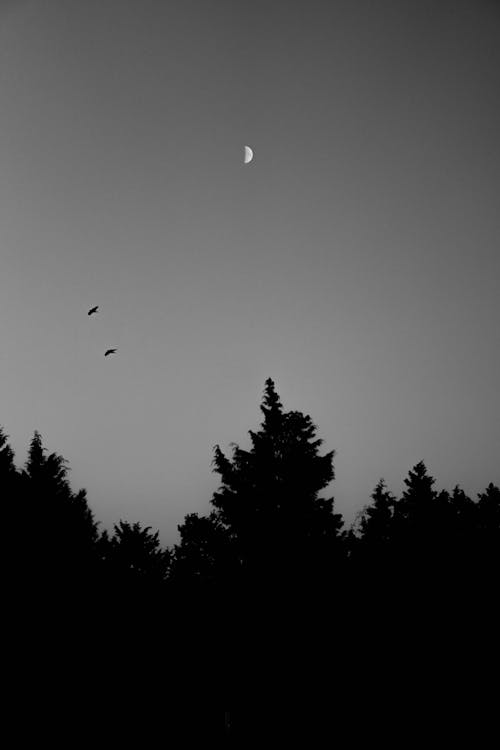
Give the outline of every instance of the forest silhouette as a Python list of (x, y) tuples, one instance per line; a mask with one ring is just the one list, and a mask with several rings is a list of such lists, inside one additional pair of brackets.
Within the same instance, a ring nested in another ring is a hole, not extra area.
[[(300, 712), (290, 710), (299, 698), (290, 698), (286, 712), (276, 704), (277, 684), (302, 685), (308, 693), (326, 677), (329, 697), (341, 702), (345, 725), (360, 709), (359, 688), (370, 695), (357, 726), (358, 738), (384, 736), (386, 744), (397, 743), (404, 716), (418, 734), (410, 693), (430, 668), (446, 680), (448, 698), (455, 678), (462, 684), (468, 654), (484, 649), (498, 597), (500, 561), (500, 489), (491, 483), (473, 500), (459, 487), (439, 491), (422, 460), (409, 470), (401, 497), (394, 496), (382, 478), (353, 524), (347, 528), (332, 499), (320, 495), (335, 477), (334, 451), (324, 452), (311, 418), (298, 411), (285, 411), (271, 379), (265, 381), (260, 429), (250, 432), (251, 447), (246, 451), (233, 443), (231, 456), (214, 447), (213, 468), (221, 480), (205, 514), (189, 513), (178, 528), (180, 541), (171, 548), (162, 548), (157, 530), (121, 519), (110, 533), (100, 529), (84, 490), (71, 490), (66, 461), (55, 453), (47, 454), (39, 432), (34, 433), (24, 468), (18, 468), (6, 434), (0, 428), (0, 484), (4, 514), (4, 539), (9, 558), (8, 580), (18, 604), (20, 661), (39, 674), (57, 675), (59, 715), (74, 716), (63, 685), (91, 682), (93, 703), (85, 722), (77, 711), (74, 727), (93, 726), (92, 712), (112, 716), (111, 704), (121, 708), (113, 729), (115, 740), (136, 737), (148, 745), (158, 730), (155, 711), (170, 711), (164, 737), (175, 728), (186, 744), (217, 739), (235, 746), (259, 744), (263, 735), (279, 747), (290, 736), (310, 747), (319, 746), (321, 732), (336, 732), (331, 709), (320, 711), (321, 702), (300, 698)], [(164, 702), (167, 690), (189, 695), (198, 717)], [(49, 701), (41, 688), (30, 709), (47, 723)], [(425, 727), (431, 721), (433, 685), (427, 673)], [(274, 691), (273, 708), (256, 710), (256, 704)], [(447, 710), (441, 696), (437, 713), (443, 723)], [(250, 686), (257, 684), (259, 693), (249, 697)]]

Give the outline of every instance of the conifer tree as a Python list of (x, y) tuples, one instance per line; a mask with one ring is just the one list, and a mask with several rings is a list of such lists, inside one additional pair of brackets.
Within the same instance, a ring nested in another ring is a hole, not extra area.
[[(156, 587), (165, 582), (170, 567), (171, 553), (161, 547), (158, 531), (153, 532), (150, 527), (143, 527), (139, 522), (131, 523), (122, 520), (114, 526), (114, 533), (110, 540), (106, 534), (106, 540), (109, 546), (106, 555), (106, 560), (111, 569), (113, 578), (118, 585), (146, 588)], [(105, 543), (101, 537), (101, 544)]]
[(20, 544), (20, 537), (23, 533), (22, 518), (22, 509), (20, 501), (20, 475), (14, 463), (14, 453), (8, 442), (8, 437), (0, 426), (0, 494), (1, 510), (3, 526), (7, 530), (8, 536), (4, 541), (4, 545), (8, 551), (10, 563), (11, 578), (15, 576), (19, 563), (19, 558), (21, 553)]
[(259, 432), (249, 431), (252, 445), (251, 450), (244, 450), (234, 444), (231, 458), (227, 458), (219, 446), (215, 447), (213, 466), (223, 482), (213, 497), (212, 505), (237, 546), (239, 559), (244, 570), (253, 577), (286, 580), (297, 580), (303, 577), (317, 576), (328, 567), (339, 552), (342, 521), (341, 516), (333, 512), (333, 499), (318, 498), (319, 491), (325, 488), (334, 477), (333, 459), (334, 450), (320, 456), (319, 449), (323, 441), (316, 438), (316, 428), (310, 417), (296, 411), (285, 412), (272, 380), (267, 379), (262, 406), (263, 420)]
[(8, 443), (8, 437), (0, 426), (0, 482), (3, 482), (18, 472), (17, 471), (14, 461), (14, 454), (12, 449)]
[(19, 520), (17, 515), (18, 509), (17, 496), (19, 475), (14, 462), (14, 454), (8, 442), (8, 437), (0, 426), (0, 499), (2, 503), (2, 511), (8, 527)]
[(386, 486), (385, 479), (380, 479), (371, 496), (373, 502), (364, 508), (359, 518), (359, 527), (360, 535), (365, 547), (373, 547), (378, 550), (381, 546), (386, 546), (391, 542), (393, 528), (392, 524), (395, 504), (395, 498)]
[(435, 479), (429, 475), (426, 467), (423, 461), (419, 461), (409, 472), (408, 477), (404, 479), (406, 487), (397, 506), (398, 517), (403, 518), (411, 524), (417, 526), (427, 524), (430, 515), (434, 509), (434, 504), (437, 494), (433, 487), (435, 483)]
[(500, 568), (500, 488), (491, 482), (483, 493), (479, 493), (477, 507), (477, 542), (482, 565), (482, 574), (495, 581), (497, 587)]
[(470, 555), (471, 549), (471, 545), (473, 545), (476, 533), (478, 517), (477, 510), (477, 505), (471, 498), (467, 496), (463, 489), (456, 485), (453, 490), (448, 503), (448, 523), (451, 542), (455, 555)]
[(95, 544), (98, 537), (97, 524), (87, 502), (86, 493), (83, 489), (73, 494), (68, 479), (68, 466), (64, 458), (54, 453), (47, 455), (39, 431), (35, 432), (29, 447), (28, 456), (22, 476), (22, 497), (24, 524), (27, 531), (32, 555), (38, 562), (33, 568), (35, 575), (60, 586), (69, 580), (81, 583), (93, 575), (95, 563)]
[(492, 538), (499, 539), (500, 531), (500, 488), (490, 483), (484, 492), (478, 495), (478, 522), (480, 530)]
[(216, 585), (228, 580), (231, 576), (235, 575), (238, 567), (238, 561), (235, 547), (227, 530), (214, 510), (207, 516), (200, 516), (195, 513), (188, 514), (185, 518), (183, 524), (178, 526), (180, 537), (180, 544), (174, 546), (174, 550), (172, 570), (172, 579), (176, 586), (195, 587)]
[(351, 588), (358, 593), (357, 601), (352, 602), (353, 606), (368, 608), (361, 615), (361, 620), (365, 619), (371, 602), (378, 601), (377, 606), (382, 606), (383, 597), (387, 594), (387, 587), (393, 582), (395, 558), (395, 534), (394, 515), (396, 499), (387, 488), (384, 479), (380, 479), (371, 495), (372, 502), (363, 508), (356, 518), (349, 535)]

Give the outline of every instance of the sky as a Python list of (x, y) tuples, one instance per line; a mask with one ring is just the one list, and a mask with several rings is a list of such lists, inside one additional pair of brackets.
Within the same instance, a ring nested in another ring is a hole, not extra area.
[[(178, 540), (177, 527), (189, 512), (207, 513), (219, 479), (212, 469), (213, 445), (250, 447), (248, 431), (258, 429), (264, 381), (271, 376), (285, 408), (310, 414), (327, 451), (335, 449), (336, 479), (323, 495), (335, 497), (335, 508), (350, 524), (382, 476), (397, 494), (410, 468), (423, 459), (439, 488), (459, 484), (474, 497), (491, 481), (500, 484), (500, 296), (500, 4), (491, 0), (243, 0), (0, 0), (0, 421), (21, 466), (34, 430), (40, 430), (45, 446), (68, 459), (72, 489), (86, 488), (90, 505), (104, 529), (123, 519), (152, 526), (169, 546)], [(255, 150), (253, 162), (243, 165), (244, 144)], [(86, 311), (96, 304), (100, 313), (89, 318)], [(102, 356), (112, 346), (119, 350), (112, 358)]]

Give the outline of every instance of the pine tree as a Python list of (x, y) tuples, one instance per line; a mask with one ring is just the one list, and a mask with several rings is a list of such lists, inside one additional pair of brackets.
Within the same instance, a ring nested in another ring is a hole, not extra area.
[(397, 505), (398, 516), (417, 526), (427, 523), (429, 516), (434, 509), (434, 504), (437, 494), (433, 487), (435, 483), (435, 479), (428, 474), (427, 469), (423, 461), (419, 461), (409, 472), (409, 476), (404, 480), (407, 489), (403, 493), (401, 498)]
[(8, 561), (8, 583), (13, 588), (17, 588), (17, 579), (21, 574), (20, 568), (22, 564), (23, 552), (23, 523), (22, 508), (20, 500), (20, 492), (21, 488), (20, 477), (14, 462), (14, 453), (8, 442), (8, 437), (0, 427), (0, 496), (2, 523), (5, 530), (4, 541), (4, 548)]
[(479, 493), (477, 507), (477, 539), (482, 568), (482, 574), (491, 580), (495, 580), (497, 587), (500, 567), (500, 488), (491, 482), (483, 493)]
[(373, 502), (364, 508), (360, 515), (358, 521), (360, 534), (363, 546), (373, 548), (373, 554), (377, 554), (377, 552), (382, 546), (386, 546), (391, 542), (393, 527), (392, 523), (394, 514), (395, 498), (387, 488), (384, 478), (380, 479), (371, 496)]
[(465, 554), (469, 551), (474, 539), (478, 520), (477, 513), (477, 505), (471, 498), (467, 496), (463, 489), (456, 484), (449, 499), (449, 524), (452, 542), (457, 554)]
[(457, 488), (452, 496), (445, 490), (438, 492), (434, 489), (435, 479), (430, 476), (424, 463), (420, 461), (410, 472), (405, 480), (406, 488), (401, 498), (395, 505), (395, 533), (401, 570), (411, 574), (412, 579), (427, 596), (433, 595), (436, 604), (441, 599), (443, 590), (455, 588), (460, 575), (457, 554), (460, 555), (457, 550), (457, 514), (460, 506), (464, 512), (467, 504)]
[(14, 462), (14, 455), (13, 451), (8, 443), (8, 437), (0, 426), (0, 500), (2, 504), (2, 511), (6, 524), (6, 528), (12, 528), (12, 525), (18, 525), (19, 521), (17, 496), (19, 485), (19, 475)]
[(7, 441), (8, 437), (0, 426), (0, 481), (3, 481), (17, 472), (14, 462), (14, 454), (10, 446)]
[(35, 431), (29, 449), (25, 468), (22, 474), (22, 499), (24, 522), (29, 541), (30, 555), (36, 562), (30, 566), (34, 576), (45, 585), (65, 586), (70, 580), (73, 585), (88, 583), (94, 574), (96, 561), (95, 546), (98, 537), (97, 524), (87, 501), (85, 489), (73, 494), (67, 477), (69, 468), (64, 458), (54, 453), (47, 455), (39, 432)]
[(214, 448), (214, 470), (221, 475), (222, 484), (211, 500), (219, 518), (236, 544), (241, 565), (249, 576), (261, 580), (298, 581), (301, 577), (312, 581), (312, 575), (318, 577), (330, 566), (340, 547), (339, 537), (342, 524), (341, 515), (333, 513), (333, 499), (318, 498), (318, 493), (334, 479), (333, 451), (320, 456), (319, 449), (323, 440), (315, 439), (316, 429), (310, 417), (296, 411), (285, 412), (272, 380), (267, 379), (262, 406), (263, 420), (259, 432), (249, 431), (252, 447), (247, 451), (233, 444), (232, 458), (227, 458), (218, 445)]
[(212, 511), (208, 516), (200, 516), (195, 513), (188, 514), (185, 518), (183, 524), (177, 527), (180, 534), (180, 544), (175, 544), (172, 569), (172, 579), (177, 586), (193, 587), (212, 586), (223, 582), (235, 575), (238, 568), (238, 561), (234, 545), (227, 530), (222, 523), (216, 512)]
[(478, 494), (478, 522), (480, 530), (488, 537), (494, 539), (498, 539), (500, 534), (500, 488), (490, 483), (484, 492)]
[[(150, 527), (144, 527), (138, 522), (132, 524), (122, 520), (114, 526), (114, 533), (110, 540), (105, 536), (109, 546), (106, 552), (106, 560), (116, 584), (121, 587), (147, 590), (157, 587), (164, 583), (168, 574), (171, 558), (171, 552), (161, 547), (158, 531), (153, 532)], [(101, 545), (104, 543), (101, 537)]]

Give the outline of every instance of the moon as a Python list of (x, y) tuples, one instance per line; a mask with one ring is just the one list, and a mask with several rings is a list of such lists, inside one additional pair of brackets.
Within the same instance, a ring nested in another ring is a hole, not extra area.
[(246, 164), (253, 160), (253, 149), (246, 145), (244, 147), (244, 164)]

